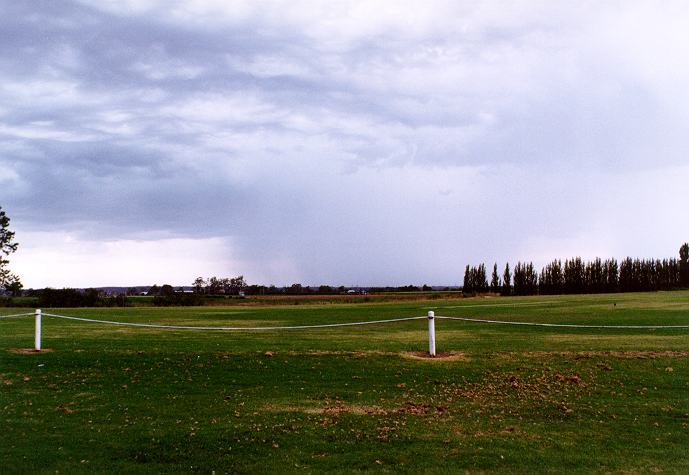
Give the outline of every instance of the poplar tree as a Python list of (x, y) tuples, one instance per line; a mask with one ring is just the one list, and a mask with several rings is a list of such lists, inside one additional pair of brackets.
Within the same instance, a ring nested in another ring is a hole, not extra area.
[(689, 243), (684, 243), (680, 248), (679, 252), (680, 256), (679, 266), (680, 282), (680, 287), (689, 287)]
[(492, 293), (497, 293), (499, 292), (500, 284), (497, 267), (497, 263), (494, 263), (491, 280), (490, 288)]
[(501, 295), (505, 296), (509, 296), (511, 293), (511, 279), (512, 279), (510, 270), (509, 263), (506, 263), (503, 275)]
[(463, 283), (463, 287), (462, 289), (464, 293), (471, 293), (473, 290), (471, 270), (469, 265), (467, 265), (465, 269), (465, 271)]
[(476, 281), (475, 285), (479, 292), (486, 292), (488, 289), (488, 282), (487, 280), (485, 264), (481, 263), (478, 267), (476, 271)]

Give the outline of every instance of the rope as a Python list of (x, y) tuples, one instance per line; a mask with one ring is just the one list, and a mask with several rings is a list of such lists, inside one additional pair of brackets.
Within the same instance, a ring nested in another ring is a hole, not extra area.
[[(62, 319), (77, 321), (124, 326), (165, 329), (223, 331), (260, 331), (327, 328), (381, 324), (423, 319), (428, 319), (426, 316), (357, 322), (290, 326), (233, 327), (216, 327), (194, 326), (149, 324), (109, 321), (44, 313), (41, 315)], [(479, 323), (510, 325), (545, 327), (593, 329), (689, 329), (689, 325), (599, 325), (565, 324), (508, 321), (481, 319), (462, 317), (434, 316), (438, 319), (452, 320)], [(35, 313), (20, 313), (22, 314), (2, 315), (0, 319), (35, 315)]]
[(24, 316), (31, 316), (36, 314), (33, 312), (31, 313), (25, 313), (8, 315), (4, 315), (0, 316), (0, 319), (7, 318), (19, 317)]
[(425, 319), (428, 317), (411, 317), (382, 320), (333, 324), (301, 325), (297, 326), (243, 327), (211, 327), (195, 326), (165, 325), (121, 322), (98, 320), (79, 317), (75, 317), (45, 313), (42, 315), (62, 319), (95, 323), (136, 327), (167, 329), (196, 330), (213, 330), (236, 331), (247, 331), (305, 329), (340, 327), (388, 323), (421, 319)]
[(479, 323), (485, 323), (511, 325), (533, 326), (548, 327), (583, 328), (608, 329), (689, 329), (689, 325), (589, 325), (567, 324), (542, 323), (524, 322), (501, 321), (497, 320), (478, 319), (459, 317), (437, 316), (435, 318), (451, 320), (455, 320)]

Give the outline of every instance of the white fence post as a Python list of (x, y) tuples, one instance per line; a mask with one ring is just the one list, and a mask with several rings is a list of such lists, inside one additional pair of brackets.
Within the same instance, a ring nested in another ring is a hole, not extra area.
[(40, 352), (41, 350), (41, 309), (36, 309), (35, 312), (35, 351)]
[(435, 333), (435, 318), (434, 311), (428, 311), (428, 321), (429, 343), (429, 353), (431, 357), (436, 356)]

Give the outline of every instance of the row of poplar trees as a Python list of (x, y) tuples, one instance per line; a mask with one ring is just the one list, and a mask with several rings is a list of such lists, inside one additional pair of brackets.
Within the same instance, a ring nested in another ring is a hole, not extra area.
[(558, 259), (549, 263), (538, 273), (532, 262), (524, 263), (518, 262), (512, 271), (507, 263), (500, 277), (498, 273), (497, 262), (493, 267), (489, 283), (485, 265), (471, 266), (467, 265), (465, 269), (463, 292), (470, 293), (495, 292), (504, 295), (565, 294), (625, 292), (669, 290), (689, 287), (689, 244), (685, 243), (679, 249), (679, 259), (633, 259), (628, 257), (619, 262), (614, 258), (603, 260), (599, 258), (587, 262), (578, 257), (562, 261)]

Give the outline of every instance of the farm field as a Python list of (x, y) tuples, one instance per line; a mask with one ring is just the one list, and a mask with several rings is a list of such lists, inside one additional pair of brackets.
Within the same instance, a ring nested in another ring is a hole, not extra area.
[[(43, 353), (22, 353), (33, 345), (33, 317), (0, 319), (0, 472), (5, 473), (185, 473), (349, 473), (361, 471), (407, 473), (495, 472), (499, 473), (560, 472), (689, 472), (689, 329), (585, 329), (515, 326), (436, 319), (437, 351), (448, 357), (432, 359), (417, 356), (428, 349), (427, 320), (319, 329), (240, 332), (173, 330), (117, 326), (55, 319), (43, 316)], [(655, 293), (435, 300), (388, 303), (231, 307), (43, 309), (49, 313), (122, 322), (199, 326), (276, 326), (350, 322), (422, 316), (432, 309), (436, 315), (510, 321), (594, 325), (689, 325), (689, 291)], [(19, 313), (27, 309), (2, 309), (0, 315)]]

